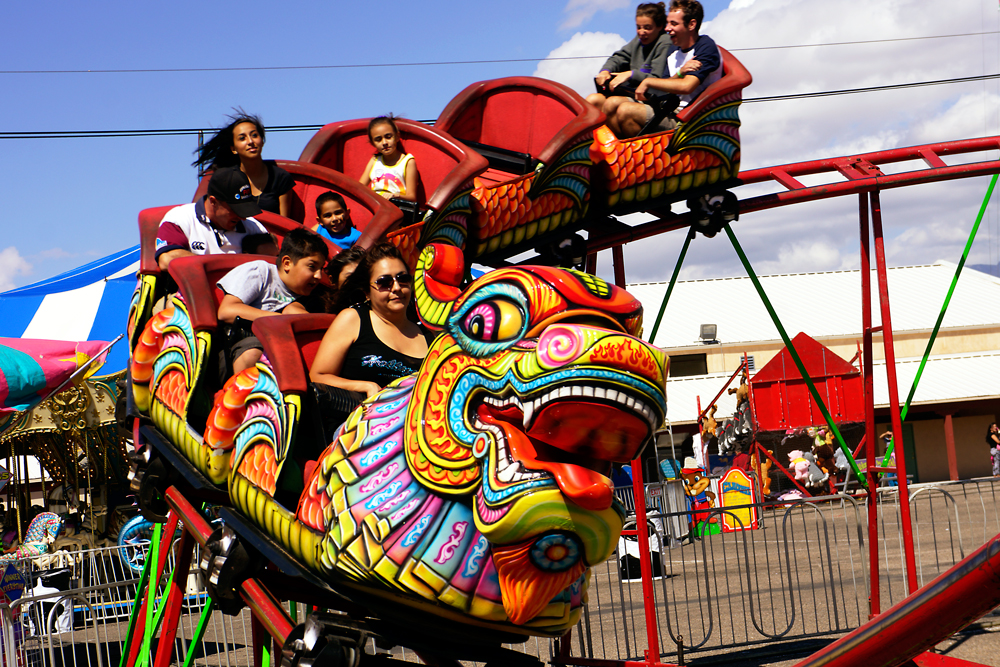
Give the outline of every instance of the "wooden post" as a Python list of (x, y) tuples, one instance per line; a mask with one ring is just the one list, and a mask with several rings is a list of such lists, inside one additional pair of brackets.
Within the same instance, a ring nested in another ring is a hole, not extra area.
[(950, 480), (955, 481), (959, 480), (957, 465), (957, 458), (955, 448), (955, 443), (953, 423), (953, 413), (946, 413), (944, 416), (944, 424), (945, 440)]

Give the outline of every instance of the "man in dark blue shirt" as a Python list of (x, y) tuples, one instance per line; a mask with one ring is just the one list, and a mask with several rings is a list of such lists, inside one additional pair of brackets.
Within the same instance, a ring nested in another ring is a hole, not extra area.
[[(635, 92), (637, 102), (630, 102), (620, 105), (614, 117), (608, 119), (608, 125), (619, 138), (635, 136), (654, 115), (653, 108), (644, 102), (654, 95), (664, 93), (676, 95), (681, 99), (676, 109), (681, 109), (694, 100), (707, 87), (722, 76), (722, 60), (720, 51), (714, 41), (706, 35), (698, 35), (705, 11), (698, 0), (673, 0), (667, 18), (666, 32), (670, 35), (672, 46), (662, 78), (649, 77), (641, 81)], [(672, 117), (660, 122), (657, 132), (672, 129), (677, 123)]]

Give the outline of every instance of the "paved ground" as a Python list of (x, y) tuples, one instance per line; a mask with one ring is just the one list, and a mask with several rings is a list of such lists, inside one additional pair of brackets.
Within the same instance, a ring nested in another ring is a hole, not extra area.
[[(750, 667), (786, 667), (794, 664), (868, 620), (869, 543), (865, 505), (847, 501), (770, 509), (762, 514), (760, 530), (720, 534), (664, 544), (658, 559), (654, 593), (661, 648), (667, 653), (664, 662), (679, 662), (674, 639), (683, 637), (687, 665), (723, 664)], [(915, 490), (912, 503), (918, 581), (921, 586), (952, 566), (1000, 531), (1000, 485), (986, 480)], [(615, 660), (641, 658), (646, 648), (642, 585), (623, 576), (619, 554), (592, 572), (587, 612), (572, 637), (572, 655)], [(901, 526), (894, 496), (883, 497), (879, 525), (878, 553), (882, 610), (905, 597)], [(197, 665), (249, 665), (249, 619), (247, 611), (235, 618), (214, 614)], [(996, 610), (979, 623), (935, 647), (939, 653), (983, 664), (1000, 666), (1000, 614)], [(125, 629), (121, 623), (106, 623), (94, 631), (62, 637), (73, 646), (77, 665), (96, 665), (96, 648), (103, 645), (102, 663), (118, 663), (112, 648), (123, 642)], [(516, 648), (547, 662), (552, 648), (548, 640), (531, 640)], [(664, 517), (663, 534), (679, 534), (685, 516)], [(183, 616), (181, 634), (190, 638), (198, 617), (195, 613)], [(415, 661), (415, 655), (395, 650), (394, 655)]]
[[(731, 661), (736, 654), (745, 665), (790, 665), (868, 620), (869, 545), (866, 507), (845, 501), (819, 505), (772, 509), (763, 514), (761, 530), (715, 535), (662, 550), (662, 576), (654, 582), (661, 649), (667, 653), (665, 661), (678, 660), (673, 640), (683, 636), (686, 656), (690, 663)], [(1000, 488), (991, 480), (916, 489), (911, 500), (918, 585), (923, 585), (954, 565), (1000, 531)], [(574, 654), (597, 658), (641, 657), (646, 648), (642, 585), (622, 579), (616, 559), (593, 572), (587, 616), (573, 643)], [(878, 550), (881, 608), (885, 610), (906, 596), (899, 514), (894, 495), (884, 496), (880, 511)], [(995, 632), (980, 628), (938, 648), (983, 664), (1000, 664), (1000, 640)]]

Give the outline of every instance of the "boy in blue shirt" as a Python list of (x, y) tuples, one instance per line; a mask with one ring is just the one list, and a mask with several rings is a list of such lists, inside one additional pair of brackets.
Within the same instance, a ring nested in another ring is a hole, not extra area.
[(357, 241), (362, 233), (353, 226), (344, 198), (340, 194), (329, 191), (319, 195), (316, 200), (317, 224), (315, 231), (320, 235), (334, 243), (342, 249), (347, 249)]

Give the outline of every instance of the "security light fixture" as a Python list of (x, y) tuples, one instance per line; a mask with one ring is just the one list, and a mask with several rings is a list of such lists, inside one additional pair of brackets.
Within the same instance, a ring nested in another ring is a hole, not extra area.
[(717, 343), (717, 324), (700, 324), (700, 338), (703, 343), (708, 344)]

